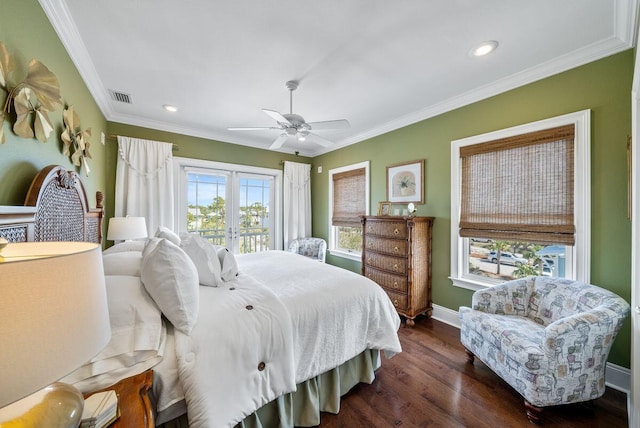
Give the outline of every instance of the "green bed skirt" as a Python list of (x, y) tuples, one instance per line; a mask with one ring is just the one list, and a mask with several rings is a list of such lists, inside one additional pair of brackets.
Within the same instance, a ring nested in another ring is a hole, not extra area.
[[(284, 428), (316, 426), (320, 424), (320, 412), (338, 413), (340, 408), (340, 398), (358, 383), (372, 383), (375, 378), (375, 370), (380, 366), (380, 356), (378, 350), (367, 350), (338, 367), (297, 385), (296, 391), (279, 397), (265, 405), (236, 425), (235, 428)], [(163, 428), (171, 428), (188, 427), (186, 415), (162, 425)]]

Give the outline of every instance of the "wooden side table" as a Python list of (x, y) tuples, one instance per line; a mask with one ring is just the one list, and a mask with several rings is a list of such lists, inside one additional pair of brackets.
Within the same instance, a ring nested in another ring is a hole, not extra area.
[(85, 399), (95, 393), (114, 389), (118, 397), (118, 404), (120, 412), (120, 416), (109, 428), (152, 428), (155, 426), (150, 402), (148, 394), (153, 382), (153, 370), (147, 371), (127, 378), (109, 387), (86, 394)]

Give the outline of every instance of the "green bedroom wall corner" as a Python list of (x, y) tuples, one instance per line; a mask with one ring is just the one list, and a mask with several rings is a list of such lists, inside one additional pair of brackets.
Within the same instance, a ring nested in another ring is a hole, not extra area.
[[(405, 161), (425, 158), (425, 204), (417, 206), (417, 215), (434, 216), (432, 263), (432, 299), (434, 303), (453, 310), (470, 305), (472, 291), (453, 286), (449, 279), (450, 265), (450, 142), (454, 140), (591, 108), (591, 175), (591, 282), (630, 300), (631, 225), (627, 215), (626, 140), (631, 131), (631, 87), (634, 63), (632, 49), (611, 56), (399, 129), (314, 158), (312, 163), (323, 166), (324, 171), (348, 164), (369, 160), (371, 177), (370, 190), (370, 211), (375, 213), (378, 202), (386, 200), (386, 166)], [(313, 225), (314, 235), (326, 237), (329, 229), (327, 173), (312, 181)], [(617, 338), (610, 355), (610, 361), (624, 367), (630, 366), (630, 330), (626, 324)], [(360, 273), (360, 263), (337, 261), (335, 257), (328, 257), (327, 261)]]
[[(90, 152), (93, 158), (89, 160), (91, 171), (89, 177), (81, 175), (90, 203), (95, 207), (95, 192), (105, 190), (105, 148), (100, 143), (100, 132), (106, 131), (106, 121), (42, 9), (37, 0), (1, 0), (0, 5), (0, 39), (7, 47), (18, 63), (26, 65), (30, 59), (36, 58), (58, 77), (64, 105), (73, 105), (81, 120), (82, 129), (91, 128), (92, 134)], [(22, 205), (31, 181), (39, 170), (51, 164), (62, 165), (67, 169), (81, 173), (80, 169), (74, 166), (68, 157), (62, 154), (62, 144), (60, 136), (63, 130), (62, 109), (48, 114), (54, 130), (45, 144), (33, 139), (23, 139), (14, 134), (11, 128), (13, 121), (4, 123), (5, 143), (0, 146), (0, 205)], [(5, 98), (4, 91), (0, 91), (0, 98)]]

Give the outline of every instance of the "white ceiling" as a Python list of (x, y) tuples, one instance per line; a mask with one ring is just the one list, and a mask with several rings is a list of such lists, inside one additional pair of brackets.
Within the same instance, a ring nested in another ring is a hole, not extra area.
[[(293, 94), (293, 111), (311, 122), (346, 118), (352, 126), (348, 130), (316, 132), (335, 143), (330, 149), (290, 138), (280, 150), (313, 156), (363, 140), (632, 47), (635, 41), (638, 0), (322, 0), (39, 0), (107, 120), (267, 149), (280, 131), (227, 131), (227, 127), (252, 126), (274, 126), (276, 122), (260, 110), (265, 108), (289, 114), (289, 94), (284, 82), (297, 79), (301, 84)], [(498, 40), (499, 48), (487, 57), (472, 58), (468, 51), (484, 40)], [(114, 101), (109, 90), (130, 94), (132, 105)], [(178, 113), (170, 113), (161, 108), (165, 103), (178, 106)]]

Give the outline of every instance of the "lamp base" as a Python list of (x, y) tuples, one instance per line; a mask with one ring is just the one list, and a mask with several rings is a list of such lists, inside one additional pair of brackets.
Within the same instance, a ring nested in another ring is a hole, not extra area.
[(0, 428), (35, 427), (49, 426), (54, 427), (72, 427), (76, 428), (80, 425), (84, 403), (83, 397), (79, 390), (72, 385), (56, 382), (31, 395), (0, 409)]

